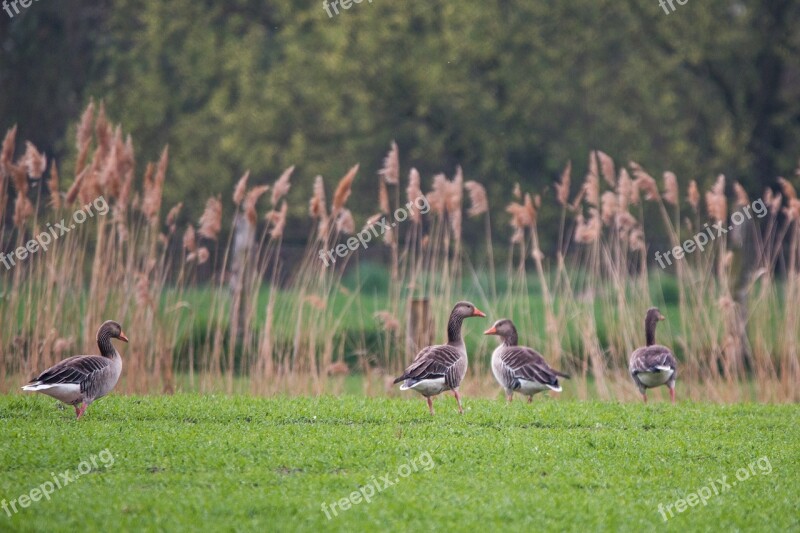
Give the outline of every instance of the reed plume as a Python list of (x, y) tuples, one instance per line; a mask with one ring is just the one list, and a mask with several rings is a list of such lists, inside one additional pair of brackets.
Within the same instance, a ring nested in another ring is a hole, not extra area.
[(634, 190), (635, 188), (629, 174), (623, 166), (620, 170), (617, 188), (618, 202), (618, 207), (620, 211), (627, 211), (630, 204), (634, 204), (638, 203), (638, 198), (634, 202)]
[(789, 181), (782, 177), (778, 177), (778, 181), (784, 196), (786, 197), (788, 206), (782, 210), (789, 220), (794, 221), (800, 219), (800, 203), (795, 188)]
[(84, 170), (87, 156), (88, 156), (91, 144), (93, 132), (93, 128), (95, 105), (93, 100), (90, 101), (83, 113), (77, 127), (76, 136), (76, 147), (78, 151), (78, 155), (76, 161), (75, 174), (78, 175)]
[(317, 238), (322, 241), (327, 237), (328, 227), (328, 216), (323, 177), (319, 174), (315, 179), (313, 189), (313, 194), (309, 203), (309, 213), (311, 218), (318, 222)]
[(285, 228), (288, 205), (285, 201), (282, 205), (280, 210), (272, 210), (268, 215), (269, 221), (272, 225), (270, 232), (270, 237), (273, 239), (278, 239), (282, 237)]
[(590, 208), (588, 220), (584, 218), (583, 214), (578, 214), (576, 218), (575, 237), (574, 235), (575, 242), (582, 244), (589, 244), (598, 240), (601, 234), (602, 228), (602, 223), (597, 208)]
[(165, 222), (169, 229), (170, 234), (172, 234), (176, 231), (177, 223), (177, 219), (183, 207), (183, 202), (179, 202), (179, 203), (173, 206), (168, 213)]
[(192, 253), (196, 251), (197, 247), (195, 231), (194, 227), (190, 224), (185, 231), (182, 239), (182, 243), (183, 247), (187, 252)]
[(387, 186), (384, 180), (380, 180), (379, 185), (379, 194), (378, 203), (380, 208), (383, 213), (388, 214), (391, 210)]
[(691, 180), (688, 187), (687, 196), (687, 201), (696, 213), (698, 212), (700, 201), (700, 194), (698, 186), (696, 180)]
[(352, 184), (360, 166), (356, 164), (348, 170), (348, 171), (338, 184), (334, 194), (332, 205), (332, 216), (336, 216), (343, 208), (351, 194)]
[(488, 212), (489, 206), (485, 188), (478, 182), (472, 180), (465, 182), (464, 187), (468, 191), (470, 202), (470, 206), (467, 212), (469, 217), (477, 217), (484, 213)]
[(616, 186), (615, 179), (616, 175), (614, 161), (608, 154), (598, 150), (596, 153), (599, 159), (602, 176), (609, 186), (614, 187)]
[(679, 189), (677, 177), (673, 172), (668, 171), (663, 173), (664, 183), (664, 189), (663, 198), (665, 202), (674, 206), (677, 206), (679, 202)]
[(591, 152), (590, 157), (590, 169), (586, 176), (583, 188), (585, 195), (585, 199), (588, 204), (595, 207), (599, 207), (599, 197), (600, 185), (596, 157), (595, 152)]
[(144, 189), (144, 195), (141, 207), (141, 210), (152, 226), (157, 225), (162, 200), (162, 196), (168, 162), (168, 145), (163, 150), (155, 171), (154, 176), (151, 180), (146, 178)]
[(248, 180), (250, 175), (250, 171), (248, 169), (243, 176), (239, 179), (234, 189), (233, 196), (233, 200), (234, 204), (238, 207), (244, 199), (246, 193), (247, 185)]
[(452, 232), (456, 239), (460, 239), (461, 235), (462, 221), (463, 187), (464, 180), (461, 166), (458, 166), (454, 177), (452, 181), (447, 182), (445, 198), (446, 209)]
[[(634, 188), (638, 194), (643, 192), (646, 201), (655, 201), (659, 199), (660, 195), (657, 184), (654, 178), (641, 167), (638, 163), (631, 161), (629, 164), (632, 170), (634, 177)], [(630, 203), (638, 203), (638, 201)]]
[(611, 191), (605, 191), (601, 197), (601, 218), (604, 224), (608, 226), (613, 223), (619, 210), (618, 199), (618, 195)]
[(705, 192), (706, 207), (709, 215), (715, 222), (722, 222), (727, 220), (727, 200), (725, 194), (725, 175), (719, 175), (712, 189)]
[(2, 148), (0, 151), (0, 162), (4, 167), (8, 167), (12, 163), (15, 150), (15, 143), (17, 128), (16, 124), (7, 131), (2, 144)]
[(440, 173), (433, 177), (433, 188), (426, 196), (432, 212), (440, 216), (444, 215), (446, 209), (446, 205), (448, 193), (448, 184), (449, 182), (444, 174)]
[(201, 236), (211, 240), (217, 240), (220, 231), (222, 226), (222, 214), (223, 206), (220, 198), (216, 197), (212, 197), (207, 200), (204, 211), (199, 220), (200, 227), (198, 232)]
[(251, 226), (255, 226), (257, 221), (256, 205), (259, 198), (270, 190), (270, 185), (261, 185), (253, 188), (245, 194), (243, 206), (243, 210), (247, 219)]
[(38, 151), (34, 144), (29, 141), (26, 141), (26, 150), (23, 156), (23, 161), (28, 174), (31, 178), (40, 179), (46, 170), (47, 162), (46, 156)]
[(387, 184), (396, 185), (399, 183), (399, 150), (396, 142), (392, 141), (390, 150), (384, 158), (382, 169), (379, 171), (379, 175), (384, 179)]
[[(413, 205), (416, 205), (417, 201), (424, 195), (421, 189), (421, 180), (420, 175), (416, 168), (412, 168), (409, 173), (409, 183), (406, 190), (408, 202)], [(417, 225), (421, 220), (421, 214), (415, 209), (411, 209), (409, 213), (411, 220)]]
[(350, 210), (345, 208), (341, 210), (337, 216), (335, 224), (337, 232), (350, 235), (354, 234), (355, 230), (355, 223), (352, 214)]
[(287, 168), (273, 185), (271, 201), (273, 208), (277, 206), (278, 202), (288, 193), (291, 187), (291, 183), (290, 180), (295, 168), (294, 165)]

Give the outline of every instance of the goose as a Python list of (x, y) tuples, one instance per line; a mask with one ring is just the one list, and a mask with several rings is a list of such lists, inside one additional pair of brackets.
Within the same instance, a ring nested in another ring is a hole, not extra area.
[(647, 403), (646, 389), (660, 386), (666, 384), (669, 389), (671, 402), (675, 404), (675, 383), (677, 375), (676, 360), (672, 352), (665, 346), (655, 344), (655, 331), (658, 322), (666, 319), (657, 308), (652, 308), (647, 311), (645, 319), (646, 346), (638, 348), (631, 354), (629, 364), (629, 371), (640, 392), (645, 403)]
[(499, 319), (491, 328), (484, 332), (485, 335), (498, 335), (502, 340), (501, 344), (492, 353), (492, 371), (498, 383), (504, 388), (508, 402), (512, 402), (514, 390), (529, 397), (527, 402), (531, 403), (535, 394), (548, 390), (562, 392), (558, 377), (569, 379), (569, 375), (551, 368), (540, 354), (531, 348), (518, 345), (518, 335), (514, 323), (509, 319)]
[(74, 407), (78, 420), (82, 417), (89, 405), (95, 400), (109, 393), (116, 385), (122, 371), (122, 362), (120, 354), (111, 343), (112, 337), (128, 343), (128, 339), (117, 322), (110, 320), (103, 323), (98, 330), (96, 338), (101, 355), (77, 355), (64, 360), (46, 370), (22, 388), (22, 390), (38, 392), (48, 395)]
[(461, 335), (462, 323), (465, 318), (487, 316), (470, 302), (462, 301), (456, 304), (451, 312), (448, 323), (448, 344), (430, 346), (426, 347), (419, 352), (412, 363), (406, 369), (402, 375), (394, 380), (394, 384), (403, 382), (399, 390), (414, 390), (426, 398), (430, 413), (434, 415), (432, 397), (448, 390), (452, 390), (458, 404), (459, 413), (464, 414), (458, 388), (466, 373), (468, 364), (466, 348)]

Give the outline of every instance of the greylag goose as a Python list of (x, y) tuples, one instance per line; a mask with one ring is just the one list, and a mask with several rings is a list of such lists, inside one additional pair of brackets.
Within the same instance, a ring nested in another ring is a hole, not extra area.
[(128, 343), (128, 339), (117, 322), (109, 320), (103, 323), (97, 332), (96, 339), (101, 355), (77, 355), (64, 360), (48, 369), (22, 388), (23, 390), (39, 392), (53, 397), (74, 407), (78, 419), (80, 419), (90, 404), (95, 400), (109, 393), (115, 386), (120, 376), (122, 368), (121, 356), (111, 342), (112, 337)]
[(669, 389), (671, 401), (675, 404), (675, 382), (677, 375), (676, 360), (673, 354), (667, 347), (655, 344), (655, 331), (658, 322), (666, 319), (657, 308), (650, 308), (647, 313), (645, 320), (646, 346), (637, 349), (631, 354), (629, 364), (629, 371), (641, 394), (645, 403), (647, 402), (646, 389), (660, 386), (666, 384)]
[(569, 375), (551, 368), (540, 354), (531, 348), (518, 345), (518, 336), (517, 331), (512, 321), (508, 319), (500, 319), (490, 329), (484, 332), (485, 335), (496, 335), (502, 338), (502, 342), (494, 351), (492, 357), (492, 371), (499, 384), (504, 388), (508, 402), (512, 402), (514, 390), (528, 397), (528, 403), (532, 402), (533, 396), (539, 392), (550, 390), (558, 392), (562, 391), (558, 377), (569, 379)]
[(448, 323), (448, 344), (429, 346), (419, 352), (410, 366), (404, 371), (403, 375), (395, 379), (394, 383), (404, 382), (399, 389), (404, 390), (413, 389), (426, 398), (430, 413), (434, 414), (432, 397), (451, 389), (458, 403), (458, 411), (463, 414), (463, 410), (458, 388), (466, 373), (468, 364), (466, 348), (461, 335), (463, 319), (471, 317), (485, 317), (486, 315), (469, 302), (461, 301), (456, 304), (451, 312)]

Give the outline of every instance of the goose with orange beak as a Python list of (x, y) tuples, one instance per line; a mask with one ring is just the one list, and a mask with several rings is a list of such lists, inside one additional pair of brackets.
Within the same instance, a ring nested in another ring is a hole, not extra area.
[(551, 368), (540, 354), (531, 348), (518, 345), (518, 336), (517, 331), (512, 321), (508, 319), (500, 319), (491, 328), (484, 332), (485, 335), (498, 335), (502, 340), (501, 344), (494, 350), (492, 357), (492, 371), (497, 381), (505, 391), (508, 403), (512, 401), (514, 392), (518, 392), (528, 397), (528, 403), (532, 402), (533, 396), (540, 392), (550, 390), (557, 392), (562, 391), (558, 377), (570, 379), (568, 375)]
[(79, 355), (68, 358), (46, 370), (22, 388), (22, 390), (38, 392), (48, 395), (74, 407), (78, 420), (82, 417), (89, 405), (95, 400), (109, 393), (116, 385), (121, 374), (122, 366), (121, 356), (111, 342), (111, 338), (129, 342), (119, 323), (110, 320), (103, 323), (98, 330), (96, 338), (101, 355)]
[(647, 403), (646, 389), (666, 385), (670, 392), (671, 403), (675, 403), (675, 385), (677, 374), (677, 363), (674, 355), (669, 348), (655, 343), (655, 332), (658, 322), (666, 319), (657, 308), (652, 308), (647, 311), (645, 319), (646, 347), (637, 348), (631, 355), (629, 363), (629, 371), (645, 403)]
[(462, 325), (464, 319), (472, 317), (485, 317), (486, 315), (469, 302), (461, 301), (456, 304), (452, 310), (448, 323), (448, 344), (429, 346), (420, 351), (402, 375), (394, 380), (394, 384), (402, 382), (400, 390), (414, 390), (426, 398), (430, 413), (434, 414), (432, 397), (448, 390), (452, 390), (458, 404), (459, 413), (464, 413), (458, 389), (466, 373), (468, 365), (468, 358), (466, 348), (462, 338)]

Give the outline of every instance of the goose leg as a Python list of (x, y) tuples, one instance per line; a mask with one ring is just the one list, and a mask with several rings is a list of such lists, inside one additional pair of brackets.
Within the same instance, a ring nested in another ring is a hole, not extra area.
[(463, 414), (463, 410), (459, 393), (456, 389), (453, 389), (453, 392), (458, 404), (458, 409), (460, 414)]
[(532, 394), (531, 396), (528, 396), (528, 401), (529, 405), (531, 402), (532, 404), (533, 398)]
[(508, 404), (512, 403), (513, 399), (513, 391), (512, 393), (508, 393), (506, 394), (507, 402)]
[(671, 403), (674, 404), (675, 404), (675, 392), (674, 388), (671, 387), (669, 390), (670, 392)]
[(645, 404), (647, 403), (647, 399), (646, 392), (642, 392), (642, 397)]
[(77, 419), (81, 418), (85, 412), (87, 408), (87, 406), (85, 403), (81, 403), (79, 409), (76, 405), (76, 409)]
[(434, 414), (434, 411), (432, 399), (431, 397), (427, 397), (427, 402), (429, 409), (430, 413), (433, 417)]

